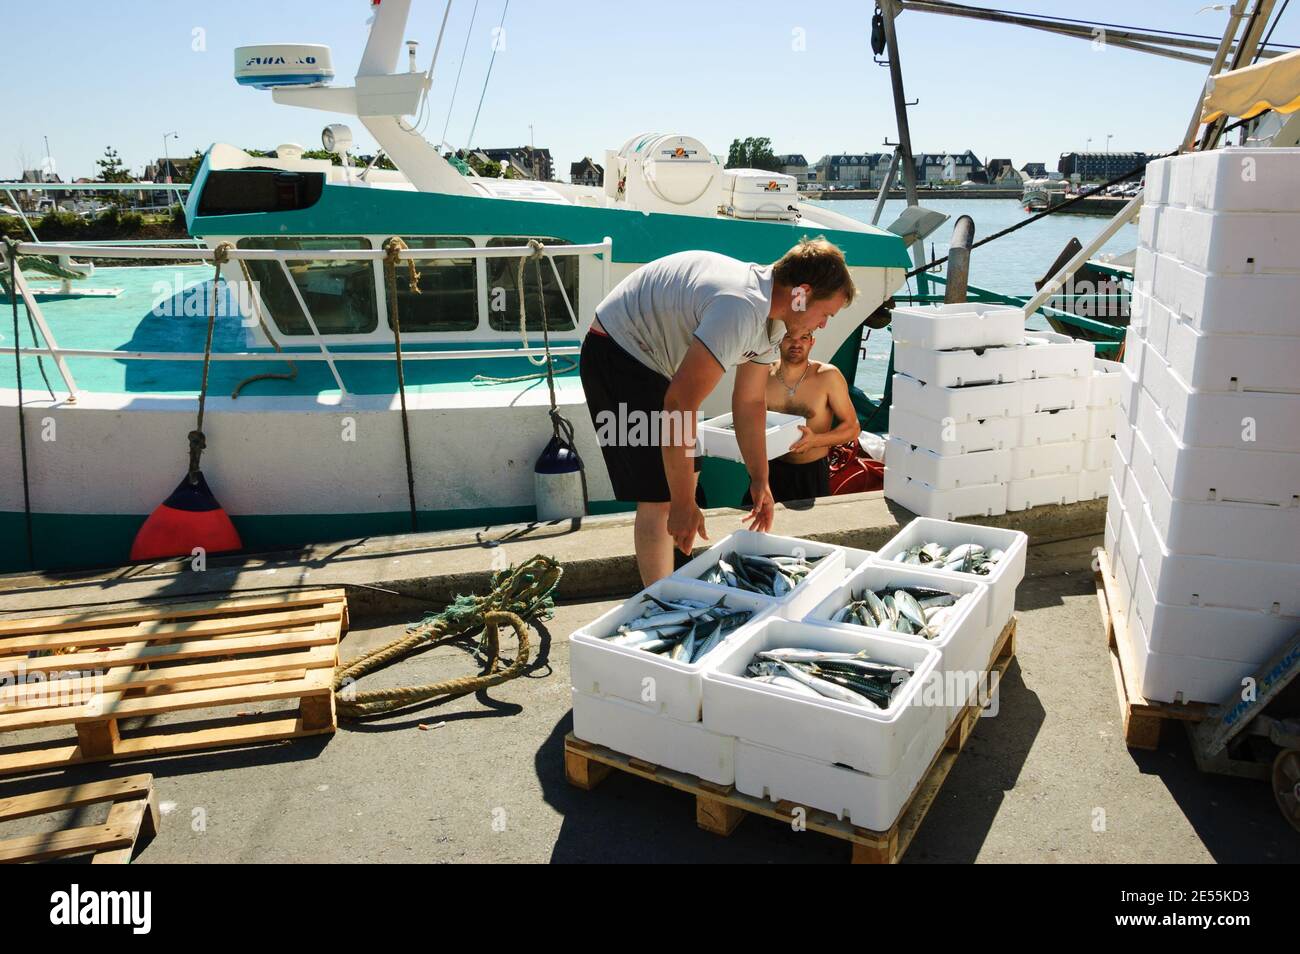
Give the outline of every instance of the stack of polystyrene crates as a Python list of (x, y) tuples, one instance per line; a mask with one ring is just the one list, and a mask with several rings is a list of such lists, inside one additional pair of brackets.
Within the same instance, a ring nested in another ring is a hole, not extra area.
[(1242, 689), (1242, 682), (1300, 629), (1300, 149), (1230, 148), (1160, 160), (1149, 165), (1135, 272), (1133, 314), (1126, 343), (1124, 392), (1116, 422), (1116, 445), (1105, 545), (1115, 579), (1115, 613), (1125, 619), (1136, 672), (1127, 675), (1143, 695), (1154, 700), (1220, 702)]
[(894, 309), (895, 365), (884, 493), (918, 514), (949, 519), (964, 516), (989, 516), (1049, 503), (1063, 504), (1106, 495), (1110, 465), (1112, 406), (1118, 401), (1121, 382), (1118, 364), (1095, 359), (1092, 344), (1048, 331), (1026, 331), (1022, 309), (973, 303)]

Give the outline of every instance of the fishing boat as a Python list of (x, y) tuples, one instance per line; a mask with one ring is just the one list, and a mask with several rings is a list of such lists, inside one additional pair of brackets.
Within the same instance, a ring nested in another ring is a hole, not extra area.
[[(535, 520), (534, 463), (555, 434), (555, 414), (569, 423), (584, 466), (587, 513), (627, 509), (613, 498), (577, 375), (577, 352), (596, 305), (618, 281), (644, 263), (683, 249), (708, 249), (748, 261), (773, 262), (803, 236), (824, 236), (844, 250), (859, 295), (820, 334), (812, 357), (836, 362), (852, 381), (863, 322), (902, 285), (909, 262), (901, 236), (802, 200), (791, 177), (724, 169), (703, 143), (686, 135), (638, 134), (607, 154), (604, 187), (479, 177), (426, 140), (410, 121), (427, 102), (438, 51), (427, 69), (398, 68), (411, 0), (378, 3), (353, 86), (335, 86), (329, 48), (299, 43), (236, 50), (236, 79), (281, 104), (348, 116), (365, 127), (397, 169), (352, 164), (350, 126), (332, 121), (321, 139), (342, 163), (306, 158), (301, 144), (282, 143), (269, 158), (220, 143), (208, 148), (187, 197), (185, 222), (201, 249), (29, 242), (18, 247), (14, 285), (28, 316), (0, 373), (0, 404), (22, 411), (23, 435), (0, 460), (0, 570), (108, 565), (126, 562), (140, 525), (186, 471), (189, 435), (202, 405), (202, 472), (250, 552), (376, 534)], [(49, 277), (34, 269), (59, 259), (96, 262), (110, 295), (39, 295)], [(738, 502), (746, 480), (739, 464), (709, 459), (701, 481), (711, 503)], [(705, 403), (705, 414), (726, 409), (730, 375)], [(400, 316), (400, 353), (391, 317)], [(30, 561), (20, 540), (32, 539)]]
[(1026, 211), (1042, 211), (1048, 209), (1066, 199), (1068, 185), (1064, 180), (1047, 178), (1027, 179), (1024, 185), (1021, 200), (1022, 204)]

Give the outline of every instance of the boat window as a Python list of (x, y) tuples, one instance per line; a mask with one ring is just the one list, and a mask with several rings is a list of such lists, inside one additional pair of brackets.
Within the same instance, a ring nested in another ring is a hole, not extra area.
[(203, 184), (198, 206), (198, 215), (205, 216), (243, 214), (254, 212), (279, 212), (305, 209), (315, 204), (321, 196), (324, 179), (324, 173), (307, 173), (264, 168), (210, 171)]
[[(305, 256), (285, 262), (320, 334), (364, 334), (377, 329), (376, 289), (373, 262), (318, 259)], [(311, 328), (278, 261), (246, 261), (264, 303), (278, 330), (285, 335), (310, 335)], [(240, 239), (237, 244), (240, 249), (268, 249), (305, 252), (342, 249), (371, 249), (370, 241), (357, 237), (301, 237), (258, 236)]]
[[(519, 303), (517, 283), (519, 258), (487, 258), (489, 325), (495, 331), (517, 331), (519, 327)], [(575, 327), (549, 262), (544, 259), (540, 262), (548, 328), (552, 331), (570, 330)], [(525, 264), (524, 285), (528, 330), (541, 331), (541, 303), (534, 264), (530, 261)], [(578, 256), (556, 256), (554, 261), (563, 282), (563, 288), (574, 308), (578, 308)], [(528, 237), (498, 237), (487, 240), (488, 247), (526, 247)], [(563, 240), (541, 239), (548, 246), (572, 244)]]
[[(475, 261), (469, 257), (417, 262), (419, 294), (412, 294), (409, 285), (409, 269), (403, 262), (394, 271), (402, 333), (474, 331), (479, 326), (479, 307)], [(474, 248), (473, 239), (457, 237), (403, 237), (403, 241), (412, 249)]]

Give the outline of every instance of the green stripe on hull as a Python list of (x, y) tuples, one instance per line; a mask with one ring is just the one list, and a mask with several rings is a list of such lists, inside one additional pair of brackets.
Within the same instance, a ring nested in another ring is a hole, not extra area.
[[(25, 518), (21, 512), (0, 512), (0, 572), (77, 569), (118, 566), (128, 562), (130, 547), (145, 518), (141, 515), (67, 514), (33, 514), (36, 567), (27, 563), (25, 540)], [(310, 543), (321, 543), (410, 532), (409, 514), (405, 512), (377, 513), (265, 515), (231, 517), (249, 553), (288, 549)], [(536, 517), (534, 506), (517, 506), (420, 512), (420, 527), (423, 532), (532, 522)], [(595, 501), (589, 506), (593, 515), (626, 512), (634, 506), (616, 501)]]

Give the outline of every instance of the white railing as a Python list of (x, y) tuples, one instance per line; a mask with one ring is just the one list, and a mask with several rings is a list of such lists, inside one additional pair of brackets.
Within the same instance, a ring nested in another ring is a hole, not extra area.
[[(188, 183), (167, 183), (145, 182), (111, 183), (96, 182), (88, 183), (32, 183), (0, 182), (2, 188), (17, 212), (33, 242), (41, 241), (21, 204), (14, 196), (15, 192), (47, 191), (60, 192), (149, 192), (166, 191), (174, 193), (178, 204), (184, 206), (183, 192), (188, 192), (191, 187)], [(79, 250), (104, 245), (129, 244), (114, 241), (85, 240), (75, 243)], [(187, 239), (142, 241), (135, 244), (146, 245), (190, 243), (201, 245), (198, 239)]]
[[(310, 328), (315, 352), (211, 352), (210, 361), (326, 361), (344, 401), (349, 396), (335, 361), (391, 361), (393, 352), (331, 351), (286, 263), (290, 261), (386, 261), (389, 252), (383, 249), (287, 250), (230, 248), (225, 251), (230, 261), (277, 261)], [(204, 361), (203, 352), (163, 352), (60, 348), (19, 266), (15, 268), (16, 287), (46, 346), (5, 348), (24, 356), (52, 357), (67, 389), (69, 403), (75, 403), (78, 387), (65, 359), (76, 358), (152, 361)], [(88, 249), (84, 244), (23, 242), (16, 244), (17, 255), (75, 255), (99, 258), (214, 262), (214, 248), (167, 248), (121, 245)], [(521, 347), (427, 351), (402, 349), (403, 361), (481, 359), (578, 354), (578, 345), (545, 348)], [(547, 259), (575, 330), (580, 326), (555, 262), (555, 256), (598, 256), (602, 264), (602, 296), (609, 290), (612, 238), (607, 237), (600, 243), (542, 246), (541, 254)], [(398, 262), (532, 257), (533, 249), (527, 246), (430, 249), (400, 249), (397, 254)], [(386, 314), (386, 283), (376, 284), (376, 305), (379, 314)], [(266, 313), (259, 290), (254, 288), (253, 309)], [(0, 249), (0, 261), (7, 276), (9, 267), (5, 252)]]

